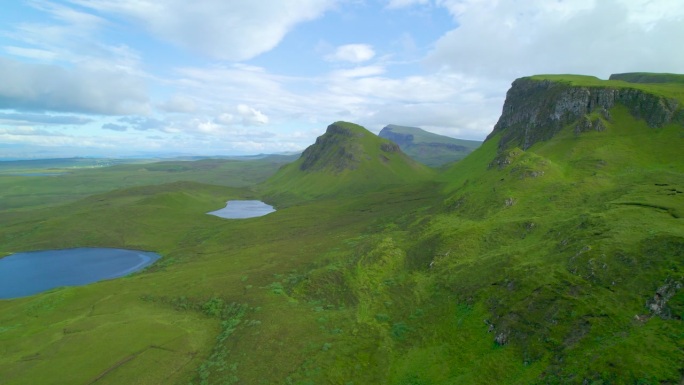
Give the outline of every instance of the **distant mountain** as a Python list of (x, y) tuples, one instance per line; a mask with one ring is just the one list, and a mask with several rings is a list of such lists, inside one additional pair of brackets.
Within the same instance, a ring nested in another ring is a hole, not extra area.
[(432, 167), (438, 167), (451, 162), (459, 160), (463, 158), (481, 145), (481, 141), (466, 140), (458, 139), (432, 133), (416, 127), (402, 126), (390, 124), (385, 127), (380, 131), (379, 136), (390, 140), (398, 144), (403, 151), (412, 158), (422, 163)]
[(316, 197), (344, 192), (351, 193), (365, 192), (388, 186), (423, 181), (433, 175), (433, 171), (404, 154), (397, 144), (377, 136), (361, 126), (346, 122), (337, 122), (328, 126), (325, 134), (317, 138), (316, 142), (305, 150), (297, 161), (285, 166), (266, 183), (265, 187), (270, 195), (290, 195), (302, 197)]

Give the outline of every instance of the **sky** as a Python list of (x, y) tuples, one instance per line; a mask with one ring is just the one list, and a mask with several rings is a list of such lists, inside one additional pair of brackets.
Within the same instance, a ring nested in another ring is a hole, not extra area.
[(87, 156), (122, 157), (132, 156), (239, 155), (301, 151), (322, 135), (329, 124), (341, 120), (357, 123), (376, 133), (387, 124), (414, 126), (455, 138), (482, 140), (491, 131), (500, 114), (508, 87), (516, 78), (538, 74), (570, 73), (592, 75), (606, 80), (611, 73), (634, 72), (684, 73), (684, 1), (676, 0), (163, 0), (5, 0), (0, 13), (0, 159)]

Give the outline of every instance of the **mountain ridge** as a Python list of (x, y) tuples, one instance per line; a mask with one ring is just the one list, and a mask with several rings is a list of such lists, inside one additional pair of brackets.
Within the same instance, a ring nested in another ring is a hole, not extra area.
[(389, 124), (382, 129), (378, 135), (397, 143), (404, 152), (415, 160), (432, 167), (438, 167), (448, 163), (462, 159), (483, 143), (479, 141), (458, 139), (429, 132), (417, 127), (403, 126), (399, 125)]

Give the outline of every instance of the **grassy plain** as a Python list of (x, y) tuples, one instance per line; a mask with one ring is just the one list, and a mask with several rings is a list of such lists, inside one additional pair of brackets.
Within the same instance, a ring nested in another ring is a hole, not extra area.
[[(237, 187), (247, 187), (263, 181), (272, 175), (283, 165), (292, 161), (291, 157), (281, 156), (273, 156), (261, 159), (249, 160), (208, 159), (193, 161), (138, 162), (130, 164), (117, 164), (107, 167), (93, 167), (93, 160), (79, 159), (74, 167), (74, 162), (59, 162), (43, 164), (35, 161), (23, 162), (11, 162), (7, 165), (0, 164), (0, 210), (23, 210), (56, 205), (74, 201), (95, 194), (128, 187), (162, 184), (177, 181), (190, 181)], [(55, 174), (46, 178), (45, 173)], [(98, 161), (107, 163), (108, 159)], [(87, 166), (80, 165), (87, 161)]]
[[(237, 384), (642, 384), (677, 384), (684, 376), (684, 289), (684, 203), (684, 133), (681, 126), (650, 128), (617, 105), (605, 131), (575, 134), (571, 125), (551, 140), (538, 143), (526, 151), (514, 148), (498, 154), (496, 136), (448, 170), (409, 181), (415, 170), (399, 168), (400, 176), (380, 189), (368, 189), (368, 175), (349, 173), (343, 181), (350, 186), (336, 194), (306, 195), (304, 190), (337, 183), (333, 175), (303, 176), (290, 165), (264, 185), (246, 186), (244, 175), (216, 167), (206, 171), (189, 171), (185, 176), (207, 179), (135, 186), (124, 171), (111, 181), (112, 190), (53, 200), (51, 205), (18, 205), (0, 216), (0, 252), (83, 246), (106, 246), (157, 251), (164, 257), (151, 268), (130, 277), (0, 302), (0, 376), (3, 384), (114, 384), (118, 383)], [(262, 218), (227, 220), (204, 214), (224, 206), (225, 200), (266, 196), (279, 210)], [(44, 182), (38, 177), (29, 179), (39, 191)], [(653, 300), (668, 297), (656, 313)], [(220, 179), (223, 185), (201, 183)]]

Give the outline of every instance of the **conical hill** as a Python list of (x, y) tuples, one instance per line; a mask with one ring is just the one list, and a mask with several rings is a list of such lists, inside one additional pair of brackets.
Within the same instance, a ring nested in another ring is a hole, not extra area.
[(361, 126), (351, 123), (338, 121), (328, 126), (325, 134), (317, 138), (316, 142), (305, 150), (297, 161), (285, 166), (262, 186), (267, 195), (274, 197), (304, 199), (341, 194), (361, 193), (381, 189), (388, 186), (419, 182), (430, 178), (435, 174), (432, 170), (416, 162), (403, 153), (397, 144), (377, 136)]

